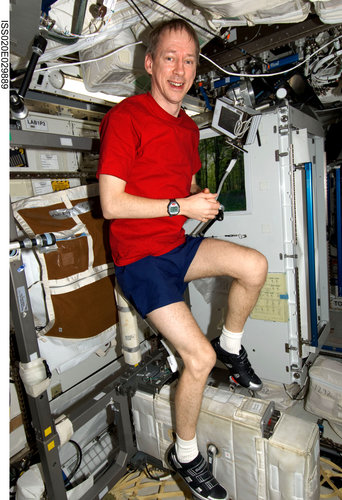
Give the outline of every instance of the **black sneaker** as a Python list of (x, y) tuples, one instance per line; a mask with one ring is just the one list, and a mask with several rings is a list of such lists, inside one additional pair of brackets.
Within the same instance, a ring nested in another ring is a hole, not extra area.
[(238, 355), (230, 353), (223, 349), (220, 345), (219, 336), (211, 341), (211, 343), (216, 353), (217, 357), (230, 371), (230, 380), (236, 384), (254, 391), (258, 391), (261, 390), (263, 384), (259, 377), (256, 375), (248, 359), (246, 349), (242, 346)]
[(180, 463), (176, 456), (175, 445), (172, 445), (167, 454), (167, 460), (171, 468), (179, 474), (189, 487), (195, 497), (202, 500), (228, 500), (228, 495), (226, 491), (217, 481), (209, 470), (208, 465), (200, 453), (199, 453), (195, 459), (188, 463)]

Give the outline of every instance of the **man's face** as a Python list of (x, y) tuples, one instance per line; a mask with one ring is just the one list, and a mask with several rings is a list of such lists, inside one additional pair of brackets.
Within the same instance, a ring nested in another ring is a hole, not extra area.
[(150, 54), (147, 54), (145, 58), (145, 69), (152, 76), (151, 85), (151, 94), (160, 106), (166, 111), (177, 117), (183, 99), (186, 94), (192, 85), (196, 74), (196, 46), (193, 40), (185, 30), (167, 30), (161, 35), (153, 60)]

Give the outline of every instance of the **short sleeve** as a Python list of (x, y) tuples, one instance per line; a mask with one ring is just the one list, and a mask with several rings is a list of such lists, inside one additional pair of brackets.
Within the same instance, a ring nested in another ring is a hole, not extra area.
[(100, 174), (106, 174), (115, 176), (127, 181), (136, 157), (136, 152), (139, 142), (132, 118), (131, 114), (127, 111), (120, 109), (113, 108), (104, 117), (100, 125), (100, 154), (97, 175), (98, 178)]

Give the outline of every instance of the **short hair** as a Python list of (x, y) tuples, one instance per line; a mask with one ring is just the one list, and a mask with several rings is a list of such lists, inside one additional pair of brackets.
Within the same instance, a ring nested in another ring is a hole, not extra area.
[(174, 19), (163, 21), (156, 25), (152, 30), (149, 35), (148, 45), (146, 50), (146, 54), (150, 54), (153, 60), (161, 35), (166, 31), (172, 31), (185, 30), (188, 34), (190, 38), (194, 41), (196, 49), (196, 60), (198, 64), (199, 60), (200, 47), (199, 40), (196, 32), (190, 24), (186, 21), (180, 18), (174, 18)]

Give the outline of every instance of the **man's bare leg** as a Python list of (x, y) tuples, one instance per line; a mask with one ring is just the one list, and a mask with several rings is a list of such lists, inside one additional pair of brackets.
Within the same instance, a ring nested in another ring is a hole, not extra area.
[(188, 440), (194, 438), (196, 431), (197, 422), (202, 400), (203, 390), (209, 374), (215, 364), (216, 358), (215, 353), (210, 344), (199, 328), (190, 311), (184, 302), (178, 302), (155, 310), (148, 315), (149, 318), (166, 339), (170, 341), (181, 357), (184, 364), (184, 368), (178, 382), (175, 397), (176, 432), (181, 439)]
[(205, 499), (228, 500), (228, 493), (217, 481), (210, 471), (206, 462), (197, 448), (196, 427), (201, 405), (204, 387), (208, 376), (216, 361), (216, 355), (211, 345), (200, 330), (185, 302), (178, 302), (155, 310), (147, 316), (158, 329), (176, 348), (184, 363), (184, 367), (176, 388), (175, 401), (176, 432), (177, 436), (176, 443), (169, 448), (167, 455), (167, 460), (170, 465), (185, 481), (197, 498)]
[(257, 300), (267, 275), (267, 259), (256, 250), (219, 240), (207, 239), (202, 242), (194, 259), (186, 275), (185, 279), (189, 281), (198, 278), (213, 276), (229, 276), (234, 278), (229, 291), (227, 316), (220, 336), (212, 340), (212, 344), (219, 359), (227, 366), (231, 380), (240, 384), (244, 387), (254, 390), (259, 390), (263, 387), (261, 380), (255, 373), (248, 360), (247, 354), (241, 344), (245, 323)]

